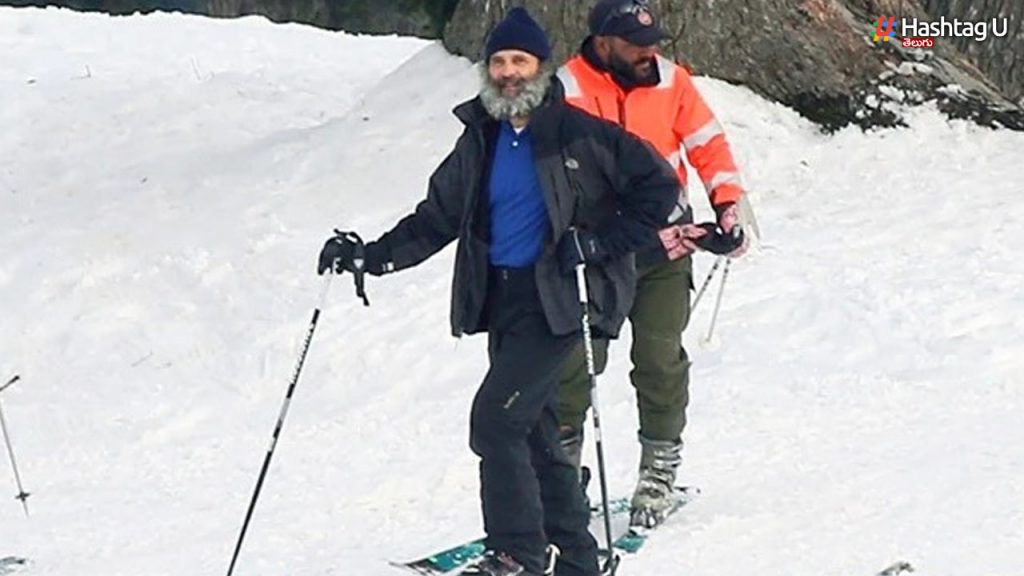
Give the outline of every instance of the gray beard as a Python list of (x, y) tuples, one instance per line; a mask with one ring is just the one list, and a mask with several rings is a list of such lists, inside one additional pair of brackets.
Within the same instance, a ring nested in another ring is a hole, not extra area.
[(481, 66), (482, 76), (482, 87), (479, 96), (484, 108), (493, 119), (500, 120), (508, 120), (519, 117), (523, 118), (528, 116), (541, 105), (551, 85), (551, 76), (548, 70), (542, 69), (536, 78), (526, 81), (521, 92), (517, 96), (507, 97), (502, 94), (500, 89), (491, 79), (486, 66)]

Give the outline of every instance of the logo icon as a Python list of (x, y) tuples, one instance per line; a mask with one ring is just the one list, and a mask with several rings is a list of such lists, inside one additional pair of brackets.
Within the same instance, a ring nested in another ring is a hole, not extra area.
[(641, 25), (645, 26), (649, 26), (653, 25), (653, 18), (650, 12), (645, 9), (639, 9), (636, 15), (638, 20)]
[(899, 20), (894, 17), (880, 17), (877, 22), (873, 38), (875, 42), (881, 41), (888, 42), (891, 38), (896, 39), (896, 30), (899, 24)]

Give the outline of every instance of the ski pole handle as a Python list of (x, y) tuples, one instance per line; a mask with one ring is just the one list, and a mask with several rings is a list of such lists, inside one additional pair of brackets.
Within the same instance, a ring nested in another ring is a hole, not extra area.
[(710, 222), (696, 225), (706, 231), (705, 235), (695, 240), (697, 246), (704, 250), (717, 255), (728, 255), (742, 247), (745, 241), (745, 234), (741, 226), (737, 225), (733, 227), (731, 231), (727, 233), (722, 231), (716, 223)]

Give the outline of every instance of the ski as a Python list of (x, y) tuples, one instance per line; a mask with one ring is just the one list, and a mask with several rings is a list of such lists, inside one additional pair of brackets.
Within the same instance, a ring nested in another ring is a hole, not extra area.
[[(389, 562), (392, 566), (423, 576), (438, 576), (458, 574), (473, 565), (482, 555), (485, 550), (483, 538), (471, 540), (424, 557), (405, 562)], [(613, 537), (613, 545), (616, 549), (629, 554), (634, 554), (640, 550), (652, 530), (637, 531), (629, 526), (630, 498), (622, 497), (609, 501), (609, 511), (612, 519)], [(677, 502), (667, 515), (671, 516), (701, 491), (694, 487), (677, 487)], [(591, 506), (591, 531), (596, 534), (604, 533), (601, 521), (603, 516), (599, 506)]]
[[(406, 562), (391, 562), (391, 565), (424, 576), (438, 576), (452, 574), (457, 574), (473, 565), (482, 555), (485, 551), (484, 538), (478, 538), (452, 547), (425, 557)], [(609, 509), (613, 518), (617, 517), (628, 516), (629, 510), (629, 500), (625, 498), (620, 498), (609, 503)], [(602, 517), (599, 508), (591, 508), (591, 514), (592, 522)]]
[(0, 386), (0, 392), (4, 391), (8, 388), (14, 385), (20, 379), (20, 375), (15, 375), (6, 383)]
[(877, 576), (901, 576), (904, 574), (914, 572), (914, 567), (909, 562), (901, 561), (890, 566), (878, 573)]
[[(627, 554), (637, 554), (646, 542), (648, 538), (658, 527), (650, 528), (635, 526), (627, 526), (626, 530), (614, 540), (613, 547), (618, 550)], [(695, 487), (676, 487), (675, 500), (671, 508), (666, 512), (665, 521), (700, 494), (700, 490)], [(664, 521), (659, 526), (664, 525)]]
[(390, 565), (424, 576), (436, 576), (456, 573), (481, 556), (486, 551), (482, 538), (463, 543), (432, 555), (406, 562), (391, 562)]
[(19, 568), (24, 566), (28, 563), (26, 559), (15, 557), (5, 557), (0, 559), (0, 575), (10, 574)]

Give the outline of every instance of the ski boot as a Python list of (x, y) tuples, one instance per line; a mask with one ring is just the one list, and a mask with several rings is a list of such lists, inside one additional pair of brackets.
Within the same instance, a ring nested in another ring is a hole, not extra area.
[(549, 576), (553, 574), (559, 551), (555, 545), (549, 545), (546, 550), (548, 558), (543, 574), (539, 574), (529, 571), (511, 556), (506, 553), (494, 550), (487, 550), (479, 562), (459, 574), (466, 576)]
[(640, 436), (642, 451), (638, 482), (631, 503), (631, 526), (653, 528), (661, 524), (676, 504), (674, 489), (677, 470), (681, 462), (681, 451), (684, 444), (680, 441), (661, 441), (651, 440)]

